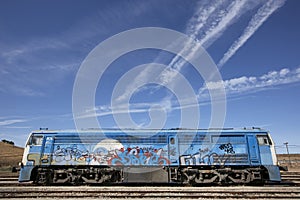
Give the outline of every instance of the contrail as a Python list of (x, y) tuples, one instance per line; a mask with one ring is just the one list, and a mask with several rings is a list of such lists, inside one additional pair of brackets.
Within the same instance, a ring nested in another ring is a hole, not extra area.
[[(198, 41), (196, 44), (192, 39), (186, 43), (180, 53), (182, 55), (187, 55), (187, 59), (191, 58), (194, 54), (200, 48), (203, 43), (207, 47), (220, 37), (225, 30), (233, 23), (237, 20), (239, 16), (248, 11), (247, 1), (240, 0), (228, 1), (214, 0), (216, 1), (210, 1), (206, 4), (199, 5), (195, 13), (188, 23), (185, 32), (192, 38)], [(174, 81), (183, 66), (186, 62), (177, 54), (166, 67), (166, 69), (160, 74), (159, 79), (162, 85), (166, 85)], [(141, 80), (148, 80), (149, 71), (154, 70), (147, 66), (143, 72), (142, 72), (129, 84), (124, 92), (117, 100), (123, 100), (130, 95), (131, 91), (137, 89), (136, 86)]]
[[(220, 10), (221, 2), (223, 1), (219, 1), (215, 2), (211, 1), (210, 4), (205, 7), (200, 6), (199, 8), (194, 15), (194, 16), (198, 16), (196, 19), (192, 18), (189, 22), (185, 32), (191, 37), (191, 38), (196, 39), (199, 32), (203, 29), (206, 24), (208, 19), (213, 16), (216, 10)], [(184, 63), (180, 63), (180, 56), (176, 55), (168, 65), (168, 67), (170, 67), (181, 70), (180, 69)], [(190, 50), (193, 45), (193, 41), (188, 41), (185, 45), (183, 50), (181, 50), (180, 54), (191, 51)]]
[[(247, 4), (250, 2), (241, 0), (227, 1), (218, 1), (210, 1), (205, 5), (200, 5), (194, 15), (189, 21), (186, 28), (185, 32), (192, 38), (198, 41), (198, 43), (196, 43), (192, 40), (186, 43), (180, 54), (187, 55), (187, 58), (191, 58), (194, 54), (202, 46), (208, 47), (223, 34), (224, 31), (231, 25), (242, 15), (257, 5), (261, 4), (261, 1), (253, 1), (251, 5)], [(160, 74), (159, 79), (162, 85), (166, 85), (174, 81), (180, 71), (186, 62), (178, 55), (176, 55), (167, 66), (165, 70)], [(123, 94), (117, 100), (123, 100), (130, 95), (132, 90), (136, 90), (136, 88), (140, 80), (148, 80), (148, 76), (151, 70), (153, 69), (146, 67), (127, 87)], [(263, 7), (270, 5), (267, 7), (275, 7), (274, 11), (282, 5), (273, 6), (278, 4), (272, 0), (266, 3)], [(255, 21), (258, 21), (258, 14), (256, 14)], [(173, 84), (177, 84), (175, 81)], [(258, 11), (259, 13), (263, 11)]]
[[(185, 31), (186, 32), (193, 38), (197, 38), (196, 37), (199, 33), (199, 31), (205, 27), (207, 22), (208, 18), (212, 17), (216, 11), (220, 10), (220, 6), (222, 5), (223, 1), (215, 0), (217, 1), (210, 1), (208, 5), (203, 6), (199, 6), (193, 17), (189, 20), (187, 27)], [(176, 71), (180, 71), (181, 67), (185, 64), (181, 63), (180, 56), (176, 55), (168, 65), (165, 71), (163, 71), (160, 77), (162, 84), (165, 84), (172, 80), (172, 79), (176, 77), (176, 73), (172, 68), (178, 70)], [(137, 88), (138, 83), (142, 80), (148, 80), (148, 76), (151, 71), (154, 69), (150, 67), (146, 67), (144, 71), (139, 74), (127, 87), (126, 90), (117, 100), (123, 100), (127, 98), (130, 94), (132, 90), (136, 90)], [(192, 46), (193, 46), (192, 41), (190, 43), (188, 42), (183, 49), (182, 49), (180, 53), (189, 52)]]
[[(190, 20), (189, 25), (186, 31), (191, 37), (198, 40), (198, 43), (188, 42), (186, 43), (184, 48), (180, 53), (187, 52), (187, 59), (193, 57), (196, 52), (204, 45), (207, 47), (211, 45), (216, 39), (220, 37), (225, 30), (243, 13), (248, 9), (242, 9), (245, 8), (246, 1), (236, 0), (238, 1), (233, 1), (228, 5), (222, 5), (223, 1), (212, 2), (204, 8), (200, 7), (196, 13), (198, 16), (196, 20)], [(172, 81), (177, 75), (186, 62), (181, 59), (179, 55), (176, 55), (168, 65), (165, 71), (163, 71), (160, 77), (163, 84), (166, 84)], [(203, 36), (200, 36), (200, 38), (197, 38), (200, 32), (203, 32)], [(211, 22), (207, 25), (208, 20)]]
[(271, 14), (279, 8), (283, 6), (285, 2), (285, 0), (268, 0), (257, 12), (252, 18), (249, 23), (248, 25), (242, 34), (232, 45), (224, 55), (222, 59), (219, 61), (218, 66), (220, 68), (234, 55), (239, 48), (243, 46), (243, 45), (256, 31), (268, 18)]
[(220, 9), (217, 17), (209, 28), (204, 34), (204, 37), (200, 39), (200, 43), (205, 47), (209, 47), (215, 40), (219, 38), (222, 34), (231, 24), (237, 20), (239, 16), (248, 10), (245, 6), (247, 3), (247, 1), (239, 0), (235, 1), (233, 1), (229, 4), (227, 8), (221, 10)]

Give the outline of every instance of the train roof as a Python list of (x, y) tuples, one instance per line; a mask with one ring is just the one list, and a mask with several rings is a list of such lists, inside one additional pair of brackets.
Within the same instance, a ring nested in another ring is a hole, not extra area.
[(177, 133), (181, 133), (179, 132), (185, 133), (192, 132), (190, 133), (196, 132), (217, 133), (242, 133), (240, 132), (247, 133), (266, 133), (269, 131), (256, 127), (252, 127), (250, 128), (220, 128), (200, 129), (176, 128), (166, 129), (115, 129), (109, 128), (97, 129), (93, 128), (76, 130), (56, 130), (42, 129), (34, 131), (32, 131), (32, 133), (36, 133), (45, 134), (50, 133), (48, 134), (59, 133), (82, 133), (80, 134), (89, 133), (105, 132), (110, 133), (125, 133), (123, 132), (130, 133), (147, 133), (151, 132), (164, 133), (168, 133), (172, 132)]

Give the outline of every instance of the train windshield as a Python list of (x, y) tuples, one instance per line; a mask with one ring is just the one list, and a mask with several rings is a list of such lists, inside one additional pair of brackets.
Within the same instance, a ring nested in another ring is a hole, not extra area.
[(257, 138), (259, 145), (272, 145), (272, 143), (268, 136), (266, 135), (258, 135)]
[(29, 140), (27, 145), (38, 145), (36, 146), (41, 145), (42, 145), (43, 137), (42, 135), (33, 135), (29, 138), (31, 139)]

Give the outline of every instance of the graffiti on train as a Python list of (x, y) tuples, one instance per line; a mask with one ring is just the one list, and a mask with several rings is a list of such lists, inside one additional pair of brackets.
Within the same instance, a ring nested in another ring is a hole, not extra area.
[(219, 149), (214, 149), (210, 150), (209, 148), (199, 149), (199, 151), (193, 154), (184, 155), (180, 156), (180, 161), (182, 165), (224, 165), (228, 162), (233, 162), (233, 158), (235, 158), (235, 152), (233, 147), (231, 143), (226, 143), (228, 144), (222, 144), (217, 148)]
[(219, 149), (222, 150), (228, 154), (235, 154), (235, 150), (234, 152), (233, 147), (231, 143), (226, 143), (228, 144), (223, 144), (219, 146)]
[(70, 146), (62, 147), (59, 145), (57, 145), (55, 150), (53, 154), (53, 161), (55, 161), (55, 163), (66, 164), (71, 164), (80, 163), (85, 164), (89, 159), (92, 155), (87, 150), (85, 151), (81, 150), (75, 145)]
[(75, 164), (90, 165), (165, 165), (170, 163), (167, 157), (167, 151), (162, 148), (146, 147), (141, 148), (137, 146), (124, 148), (123, 146), (119, 148), (96, 147), (93, 151), (86, 150), (83, 146), (78, 147), (77, 145), (67, 146), (63, 146), (57, 145), (53, 154), (52, 164), (64, 164), (71, 165)]
[(166, 165), (170, 163), (168, 159), (167, 158), (167, 152), (162, 148), (157, 149), (152, 147), (145, 147), (143, 148), (135, 147), (133, 148), (129, 148), (125, 149), (123, 148), (119, 150), (116, 150), (116, 154), (114, 156), (109, 162), (109, 164), (114, 165)]

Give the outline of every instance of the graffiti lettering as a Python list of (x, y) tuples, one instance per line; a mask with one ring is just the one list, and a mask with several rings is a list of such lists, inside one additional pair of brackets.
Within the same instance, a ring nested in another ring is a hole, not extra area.
[(230, 161), (231, 162), (236, 162), (232, 159), (234, 158), (234, 153), (232, 145), (230, 143), (223, 146), (222, 145), (219, 147), (220, 149), (225, 151), (227, 154), (219, 154), (215, 152), (211, 152), (208, 148), (203, 149), (199, 149), (199, 151), (197, 153), (188, 155), (184, 155), (180, 156), (180, 161), (182, 165), (224, 165)]
[(223, 144), (219, 146), (219, 149), (223, 150), (228, 154), (235, 154), (235, 150), (234, 152), (233, 147), (231, 143), (226, 143), (228, 144)]
[(166, 154), (162, 148), (158, 149), (151, 148), (142, 148), (136, 147), (134, 148), (127, 148), (126, 150), (122, 149), (120, 150), (116, 150), (116, 154), (115, 155), (109, 162), (109, 164), (114, 165), (166, 165), (170, 163), (168, 159), (164, 156), (162, 155)]
[(76, 147), (78, 146), (75, 145), (63, 148), (62, 148), (58, 145), (56, 148), (56, 149), (53, 154), (53, 155), (55, 162), (59, 163), (62, 162), (69, 162), (71, 163), (76, 161), (83, 160), (90, 155), (88, 151), (84, 152), (83, 152)]
[(171, 162), (167, 159), (167, 152), (162, 148), (156, 149), (152, 147), (147, 147), (141, 148), (137, 147), (124, 149), (124, 148), (113, 150), (108, 150), (104, 148), (97, 148), (94, 152), (90, 152), (87, 150), (79, 150), (76, 145), (65, 147), (63, 148), (58, 145), (55, 150), (53, 154), (53, 158), (56, 163), (63, 164), (77, 164), (100, 165), (166, 165)]

